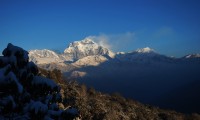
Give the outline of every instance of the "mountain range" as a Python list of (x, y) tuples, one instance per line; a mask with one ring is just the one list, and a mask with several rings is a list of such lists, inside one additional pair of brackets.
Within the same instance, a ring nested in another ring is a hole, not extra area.
[(95, 88), (100, 91), (114, 93), (112, 92), (117, 92), (121, 94), (126, 97), (135, 99), (140, 101), (144, 103), (150, 104), (169, 109), (173, 109), (177, 110), (181, 112), (200, 112), (200, 103), (197, 101), (200, 100), (200, 93), (199, 95), (200, 87), (200, 54), (192, 54), (184, 56), (180, 58), (171, 57), (160, 54), (154, 50), (148, 47), (140, 49), (130, 52), (121, 52), (115, 53), (105, 47), (98, 44), (88, 37), (83, 40), (74, 42), (69, 44), (69, 46), (65, 49), (63, 53), (59, 54), (51, 50), (43, 49), (45, 50), (33, 50), (29, 51), (29, 55), (30, 61), (32, 61), (42, 68), (49, 69), (58, 69), (62, 71), (65, 76), (69, 79), (75, 79), (82, 83)]

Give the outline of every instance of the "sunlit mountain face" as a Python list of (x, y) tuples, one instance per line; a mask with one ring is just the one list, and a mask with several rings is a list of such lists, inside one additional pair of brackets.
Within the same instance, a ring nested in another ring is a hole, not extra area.
[[(59, 54), (50, 50), (33, 50), (29, 51), (30, 62), (31, 60), (41, 67), (49, 70), (54, 69), (60, 69), (67, 78), (71, 80), (75, 79), (82, 83), (101, 91), (109, 93), (117, 92), (128, 98), (136, 99), (144, 103), (150, 104), (169, 109), (174, 109), (183, 112), (198, 112), (199, 105), (198, 101), (200, 98), (198, 93), (199, 89), (198, 85), (200, 78), (199, 72), (200, 70), (200, 57), (196, 54), (187, 55), (183, 57), (177, 58), (159, 54), (159, 52), (152, 49), (148, 47), (135, 50), (131, 52), (119, 52), (115, 53), (108, 49), (98, 44), (91, 39), (85, 39), (80, 41), (76, 41), (72, 43), (66, 48), (64, 52)], [(184, 97), (184, 102), (181, 102)]]

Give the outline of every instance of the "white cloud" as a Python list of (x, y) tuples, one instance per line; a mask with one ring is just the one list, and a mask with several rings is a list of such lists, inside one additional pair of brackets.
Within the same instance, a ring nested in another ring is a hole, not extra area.
[(88, 36), (90, 37), (87, 37), (91, 39), (100, 45), (106, 48), (111, 49), (112, 49), (112, 48), (109, 42), (110, 38), (106, 35), (104, 34), (102, 34), (98, 36)]
[(134, 32), (125, 32), (127, 33), (115, 34), (101, 34), (97, 36), (89, 36), (89, 38), (90, 38), (96, 42), (100, 45), (112, 50), (116, 52), (116, 51), (120, 51), (127, 47), (128, 46), (132, 45), (135, 40), (136, 39), (135, 34)]

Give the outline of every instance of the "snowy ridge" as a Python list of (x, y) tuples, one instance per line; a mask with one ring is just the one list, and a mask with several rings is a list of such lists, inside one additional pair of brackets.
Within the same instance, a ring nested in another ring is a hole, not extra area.
[(30, 61), (32, 61), (37, 64), (41, 64), (56, 63), (60, 63), (65, 61), (59, 56), (61, 55), (59, 55), (53, 51), (45, 49), (43, 50), (33, 50), (29, 51), (29, 57)]
[(148, 47), (144, 47), (146, 48), (137, 49), (136, 52), (141, 53), (147, 53), (154, 52), (154, 50)]
[(147, 63), (160, 62), (169, 61), (173, 58), (165, 56), (155, 52), (154, 50), (148, 47), (146, 47), (144, 48), (138, 49), (134, 51), (126, 53), (124, 52), (119, 52), (117, 53), (115, 58), (119, 61), (122, 62), (132, 62)]
[[(69, 45), (64, 51), (61, 55), (53, 51), (45, 49), (43, 50), (33, 50), (29, 51), (29, 55), (30, 61), (32, 61), (42, 67), (48, 69), (52, 69), (54, 68), (59, 69), (64, 72), (66, 71), (70, 71), (76, 68), (78, 68), (86, 66), (97, 66), (107, 61), (112, 62), (112, 60), (120, 62), (128, 62), (149, 63), (158, 63), (162, 62), (166, 63), (171, 62), (175, 62), (180, 59), (179, 58), (169, 57), (158, 53), (153, 49), (149, 47), (142, 48), (131, 52), (117, 52), (116, 54), (111, 51), (103, 46), (100, 45), (95, 42), (94, 42), (92, 38), (88, 37), (84, 39), (79, 41), (75, 41), (69, 44)], [(200, 54), (193, 54), (183, 57), (183, 59), (194, 58), (200, 58)]]
[(35, 56), (42, 57), (52, 57), (52, 56), (56, 58), (59, 58), (59, 56), (53, 51), (45, 49), (41, 50), (33, 50), (29, 51), (30, 56), (31, 54), (35, 54)]
[[(72, 63), (76, 62), (76, 64), (77, 65), (80, 66), (88, 64), (89, 65), (96, 65), (105, 61), (106, 57), (105, 59), (103, 56), (111, 58), (112, 58), (116, 55), (113, 52), (108, 49), (101, 46), (96, 43), (91, 39), (90, 38), (86, 38), (83, 40), (74, 42), (69, 44), (69, 45), (70, 46), (65, 49), (63, 54), (60, 54), (56, 53), (53, 51), (45, 49), (41, 50), (33, 50), (29, 51), (29, 55), (30, 61), (32, 61), (37, 64), (49, 64), (54, 63), (61, 64), (68, 63)], [(90, 62), (91, 63), (86, 63), (86, 61)], [(82, 60), (79, 60), (83, 58), (86, 58)], [(90, 56), (94, 56), (95, 57), (92, 57)], [(98, 60), (96, 59), (99, 58)], [(75, 61), (79, 61), (77, 62)], [(79, 62), (79, 65), (78, 64)]]
[(186, 55), (184, 58), (188, 59), (189, 58), (200, 58), (200, 54), (188, 54), (190, 55)]

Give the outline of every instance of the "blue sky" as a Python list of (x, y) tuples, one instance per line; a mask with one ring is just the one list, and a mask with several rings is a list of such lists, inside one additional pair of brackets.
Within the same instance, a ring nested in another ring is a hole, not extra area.
[(72, 41), (84, 39), (85, 37), (92, 36), (95, 38), (105, 38), (104, 43), (114, 51), (131, 51), (137, 49), (137, 48), (150, 47), (163, 54), (179, 57), (191, 53), (200, 53), (200, 0), (61, 0), (16, 0), (0, 0), (0, 52), (4, 49), (9, 42), (22, 47), (27, 50), (34, 49), (44, 49), (44, 48), (63, 51), (68, 45)]

